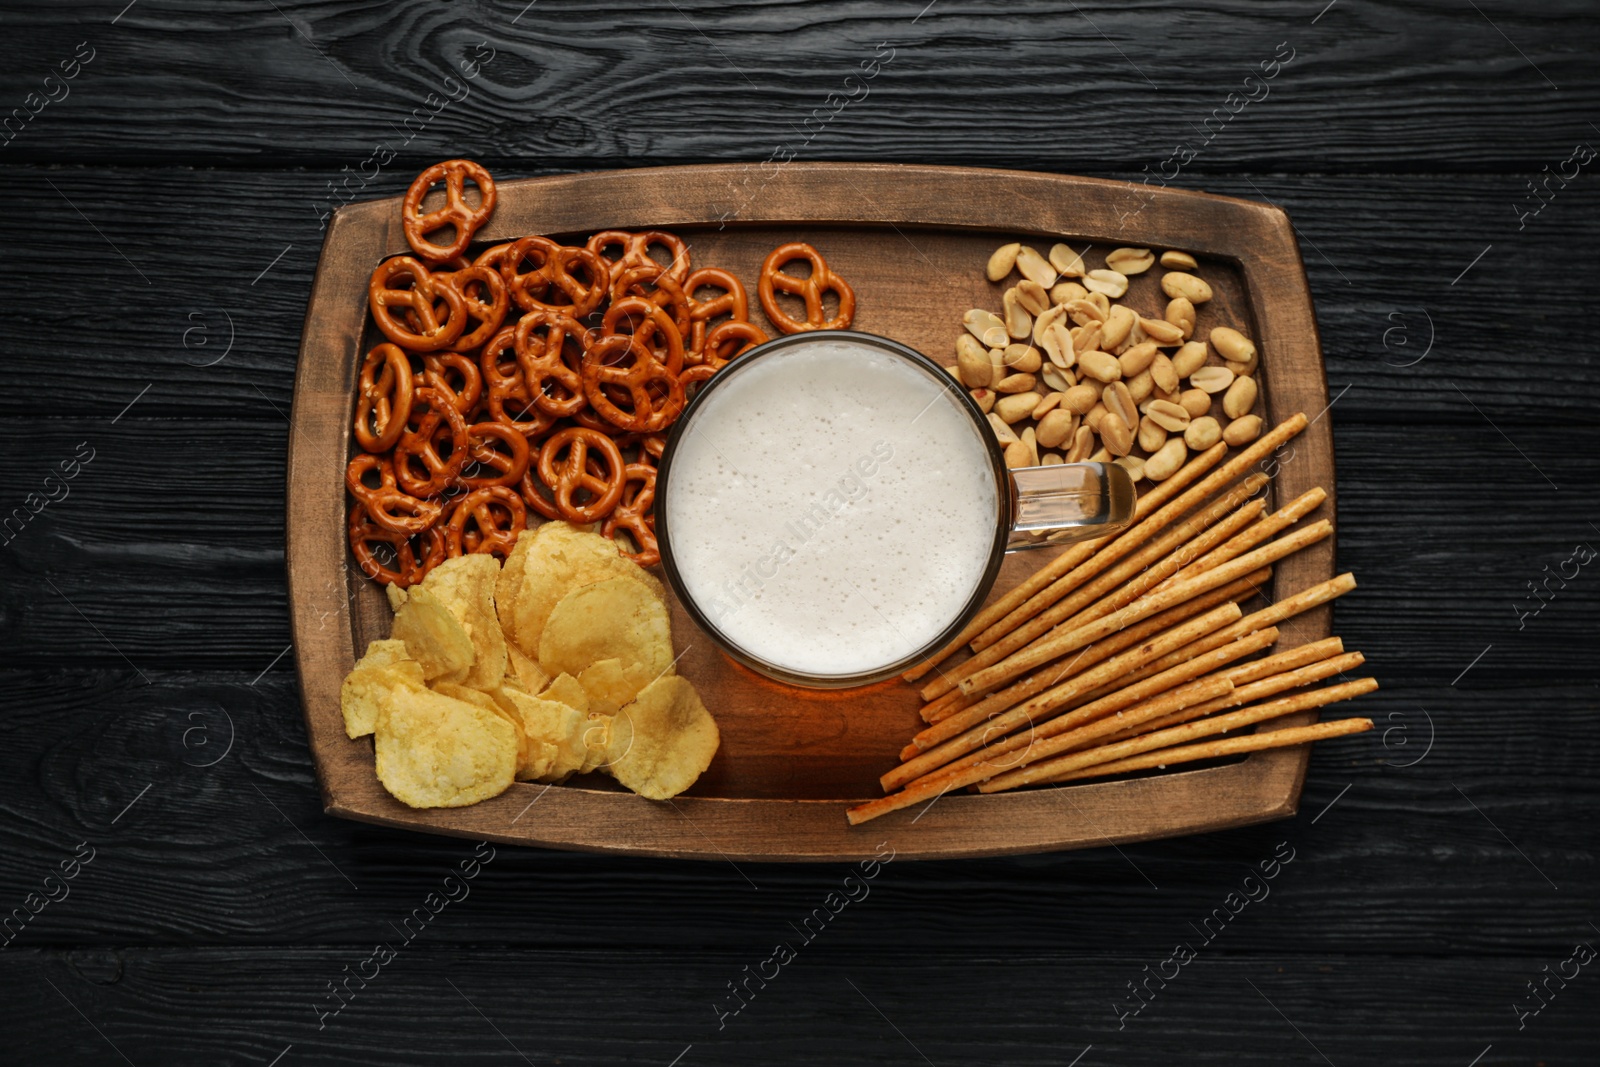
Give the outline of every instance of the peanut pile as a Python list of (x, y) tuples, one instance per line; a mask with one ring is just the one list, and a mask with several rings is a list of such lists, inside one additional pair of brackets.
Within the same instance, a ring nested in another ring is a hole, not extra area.
[[(1054, 244), (1047, 257), (1030, 246), (1012, 242), (997, 249), (987, 262), (987, 278), (999, 284), (1016, 272), (1022, 279), (1003, 293), (1001, 314), (975, 308), (962, 315), (966, 331), (956, 339), (957, 365), (946, 368), (966, 386), (991, 423), (1011, 468), (1084, 461), (1114, 461), (1135, 480), (1165, 481), (1183, 465), (1191, 450), (1205, 450), (1220, 440), (1238, 448), (1260, 437), (1263, 419), (1255, 413), (1257, 346), (1241, 332), (1225, 325), (1209, 329), (1208, 340), (1195, 339), (1199, 308), (1212, 299), (1212, 287), (1196, 274), (1195, 257), (1180, 251), (1162, 252), (1160, 288), (1169, 301), (1159, 318), (1115, 302), (1128, 294), (1129, 277), (1149, 271), (1158, 261), (1149, 248), (1116, 248), (1105, 255), (1105, 267), (1092, 269), (1066, 244)], [(1221, 394), (1220, 413), (1213, 413), (1213, 400)]]

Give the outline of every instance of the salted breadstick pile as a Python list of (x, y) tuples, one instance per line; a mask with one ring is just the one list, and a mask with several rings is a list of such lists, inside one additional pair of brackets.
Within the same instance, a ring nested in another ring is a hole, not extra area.
[[(922, 687), (924, 728), (900, 754), (902, 764), (879, 779), (888, 796), (848, 809), (852, 825), (967, 787), (986, 793), (1105, 776), (1303, 743), (1368, 730), (1373, 722), (1362, 717), (1241, 735), (1246, 727), (1372, 692), (1379, 686), (1371, 677), (1314, 687), (1365, 662), (1360, 652), (1346, 653), (1338, 637), (1277, 651), (1278, 624), (1356, 587), (1349, 573), (1288, 596), (1246, 616), (1239, 605), (1259, 594), (1277, 561), (1332, 534), (1328, 520), (1296, 525), (1326, 499), (1325, 490), (1316, 487), (1269, 514), (1257, 494), (1269, 480), (1253, 468), (1308, 425), (1299, 413), (1235, 454), (1219, 441), (1138, 499), (1133, 525), (1116, 535), (1075, 545), (995, 602), (933, 659), (906, 673), (907, 682), (938, 672)], [(965, 644), (976, 654), (947, 668), (938, 666)]]

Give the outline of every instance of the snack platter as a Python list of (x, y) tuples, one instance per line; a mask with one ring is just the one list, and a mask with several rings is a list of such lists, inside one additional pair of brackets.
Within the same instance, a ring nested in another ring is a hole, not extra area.
[[(844, 808), (881, 796), (878, 780), (919, 726), (917, 689), (897, 679), (839, 692), (802, 689), (770, 681), (726, 657), (668, 593), (677, 670), (700, 690), (721, 732), (721, 750), (693, 787), (668, 802), (646, 800), (592, 774), (558, 785), (518, 782), (499, 796), (467, 807), (413, 810), (391, 797), (373, 774), (372, 742), (347, 738), (340, 710), (340, 682), (369, 642), (390, 636), (384, 593), (352, 564), (346, 542), (345, 468), (352, 451), (351, 417), (363, 354), (382, 338), (366, 319), (368, 278), (383, 258), (408, 251), (396, 199), (345, 206), (330, 224), (307, 315), (296, 382), (289, 455), (287, 553), (295, 647), (308, 730), (328, 812), (360, 821), (513, 843), (659, 856), (778, 860), (845, 860), (868, 856), (887, 838), (902, 857), (980, 856), (1092, 846), (1217, 829), (1288, 816), (1295, 811), (1308, 757), (1305, 746), (1257, 752), (1231, 763), (1132, 779), (996, 794), (955, 793), (857, 828), (845, 822)], [(1218, 197), (1062, 176), (961, 168), (846, 164), (790, 164), (769, 175), (740, 165), (666, 168), (500, 182), (497, 207), (476, 243), (611, 230), (669, 229), (687, 241), (696, 260), (754, 280), (768, 251), (790, 240), (814, 244), (857, 290), (856, 329), (893, 338), (945, 363), (964, 308), (996, 307), (997, 293), (981, 271), (993, 248), (1009, 241), (1093, 243), (1097, 255), (1117, 246), (1183, 249), (1204, 260), (1214, 308), (1271, 351), (1259, 369), (1267, 424), (1325, 411), (1327, 392), (1309, 294), (1288, 218), (1269, 206)], [(1326, 419), (1317, 418), (1276, 457), (1272, 493), (1280, 504), (1317, 485), (1329, 492), (1312, 518), (1333, 516), (1331, 437)], [(1328, 538), (1277, 562), (1267, 600), (1332, 578), (1333, 544)], [(1328, 637), (1332, 612), (1324, 604), (1280, 624), (1286, 645)], [(996, 598), (1058, 550), (1045, 549), (1008, 556), (992, 596)], [(1309, 710), (1281, 720), (1291, 726), (1315, 720)], [(751, 321), (778, 336), (754, 305)], [(1133, 287), (1155, 290), (1156, 278), (1146, 274)]]

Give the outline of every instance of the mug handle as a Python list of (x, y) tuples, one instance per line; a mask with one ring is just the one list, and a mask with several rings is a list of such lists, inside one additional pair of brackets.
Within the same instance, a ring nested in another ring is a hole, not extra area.
[(1111, 535), (1129, 526), (1133, 517), (1136, 493), (1132, 479), (1124, 468), (1112, 463), (1082, 462), (1010, 470), (1012, 523), (1005, 551), (1043, 547)]

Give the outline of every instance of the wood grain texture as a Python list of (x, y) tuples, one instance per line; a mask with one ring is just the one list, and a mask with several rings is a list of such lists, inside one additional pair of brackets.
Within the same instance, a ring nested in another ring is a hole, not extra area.
[[(1541, 975), (1547, 957), (1428, 959), (1236, 953), (1227, 941), (1248, 926), (1269, 922), (1274, 896), (1249, 907), (1208, 946), (1179, 920), (1169, 937), (1110, 955), (1081, 954), (1070, 960), (1037, 947), (1013, 954), (891, 950), (870, 966), (833, 940), (847, 926), (869, 923), (872, 897), (844, 912), (809, 944), (784, 926), (741, 951), (631, 951), (627, 956), (551, 946), (510, 955), (437, 945), (481, 891), (443, 913), (370, 982), (349, 981), (354, 996), (337, 1015), (317, 1013), (335, 1004), (326, 984), (354, 973), (373, 947), (20, 953), (0, 965), (0, 990), (35, 1022), (13, 1048), (26, 1061), (122, 1062), (170, 1062), (174, 1055), (215, 1064), (263, 1064), (284, 1053), (283, 1063), (384, 1065), (471, 1061), (582, 1064), (752, 1063), (853, 1064), (1064, 1064), (1087, 1050), (1111, 1062), (1258, 1063), (1382, 1062), (1459, 1067), (1492, 1044), (1496, 1063), (1513, 1063), (1590, 1045), (1596, 986), (1574, 982), (1519, 1031), (1511, 1003), (1530, 975)], [(1145, 980), (1182, 939), (1192, 943), (1198, 957), (1163, 987), (1151, 981), (1151, 1000), (1134, 1016), (1127, 982)], [(769, 957), (778, 938), (799, 946), (798, 958), (763, 986), (750, 979), (751, 996), (735, 1015), (729, 986)], [(928, 1011), (929, 985), (940, 990), (941, 1011)], [(1036, 979), (1018, 991), (1018, 974)]]
[[(423, 158), (448, 157), (464, 144), (490, 165), (536, 159), (577, 167), (767, 158), (780, 145), (806, 159), (947, 160), (1082, 173), (1160, 166), (1183, 143), (1195, 150), (1191, 170), (1383, 171), (1396, 168), (1517, 171), (1583, 137), (1600, 101), (1584, 44), (1597, 33), (1596, 13), (1575, 0), (1528, 11), (1507, 3), (1484, 5), (1484, 16), (1451, 5), (1344, 0), (1329, 12), (1265, 9), (1239, 0), (1176, 12), (1161, 5), (1012, 3), (1000, 19), (984, 4), (894, 6), (687, 2), (662, 7), (507, 0), (443, 7), (422, 1), (354, 6), (321, 0), (221, 11), (143, 1), (111, 28), (100, 4), (49, 5), (7, 14), (10, 37), (31, 60), (0, 73), (0, 98), (18, 102), (86, 37), (98, 51), (62, 102), (47, 106), (5, 151), (23, 160), (149, 164), (197, 157), (244, 165), (334, 163), (358, 172), (377, 143), (404, 140), (402, 124), (416, 112), (407, 149)], [(463, 83), (461, 63), (477, 60), (480, 40), (495, 51), (476, 79)], [(1528, 143), (1528, 113), (1545, 117), (1543, 146)], [(876, 57), (879, 71), (860, 88), (844, 80)], [(1272, 79), (1250, 83), (1276, 55), (1288, 58)]]
[[(844, 824), (840, 802), (875, 799), (877, 781), (917, 722), (917, 694), (898, 679), (841, 692), (811, 692), (763, 679), (720, 652), (668, 590), (679, 670), (692, 679), (717, 716), (723, 744), (705, 776), (671, 804), (652, 804), (608, 786), (516, 784), (496, 798), (466, 808), (416, 812), (387, 795), (372, 770), (369, 742), (348, 739), (339, 710), (340, 685), (362, 648), (388, 634), (383, 596), (351, 567), (345, 537), (345, 469), (360, 353), (372, 342), (365, 297), (373, 266), (406, 247), (396, 200), (343, 207), (335, 216), (318, 266), (300, 351), (289, 444), (287, 542), (291, 613), (308, 729), (328, 810), (346, 817), (455, 835), (657, 856), (835, 860), (871, 855), (867, 835)], [(1097, 260), (1126, 234), (1125, 185), (1034, 173), (962, 168), (795, 163), (762, 182), (730, 227), (719, 204), (745, 177), (738, 168), (709, 166), (611, 172), (498, 183), (496, 211), (476, 237), (486, 245), (538, 229), (556, 236), (655, 226), (678, 230), (697, 259), (754, 279), (769, 249), (802, 238), (826, 252), (832, 270), (861, 280), (855, 326), (935, 353), (955, 332), (927, 309), (993, 305), (996, 290), (975, 268), (1008, 234), (1096, 243)], [(909, 830), (903, 853), (922, 858), (1004, 854), (1135, 840), (1242, 825), (1292, 815), (1305, 770), (1305, 747), (1257, 753), (1244, 762), (1130, 780), (992, 797), (954, 795), (889, 820)], [(1260, 371), (1268, 425), (1327, 408), (1327, 394), (1312, 306), (1286, 215), (1245, 201), (1163, 190), (1140, 212), (1141, 244), (1185, 247), (1204, 260), (1216, 295), (1202, 311), (1203, 323), (1233, 325), (1270, 340), (1276, 361)], [(1331, 435), (1324, 421), (1306, 428), (1272, 465), (1275, 491), (1287, 500), (1319, 485), (1328, 495), (1318, 515), (1335, 513)], [(1270, 595), (1281, 596), (1332, 578), (1332, 548), (1324, 541), (1278, 563)], [(1287, 621), (1280, 629), (1285, 647), (1328, 636), (1331, 613), (1325, 606)], [(1164, 304), (1154, 275), (1137, 279), (1123, 302), (1152, 316)], [(1027, 560), (1018, 560), (1007, 584), (1026, 574)], [(899, 235), (918, 255), (909, 258), (893, 238)], [(1283, 719), (1286, 726), (1314, 720), (1304, 714)], [(539, 818), (520, 821), (537, 802)]]

